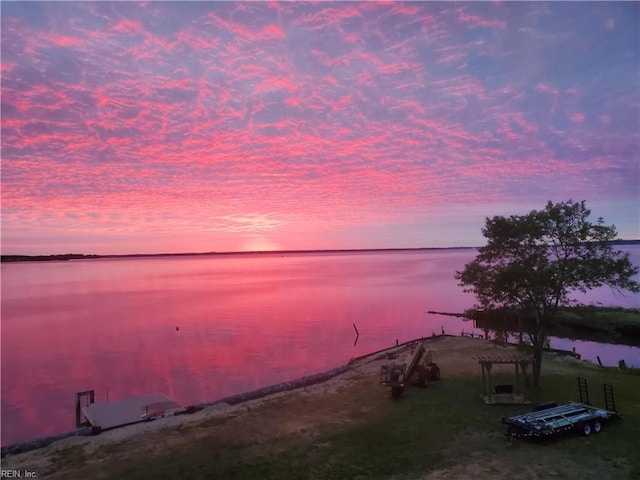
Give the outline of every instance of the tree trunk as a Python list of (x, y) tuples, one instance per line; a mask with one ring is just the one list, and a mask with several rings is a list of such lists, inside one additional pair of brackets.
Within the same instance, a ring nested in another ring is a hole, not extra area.
[(539, 385), (539, 379), (541, 370), (542, 362), (542, 357), (543, 349), (547, 336), (545, 332), (541, 329), (540, 329), (534, 339), (533, 346), (533, 377), (532, 381), (534, 390), (537, 392)]

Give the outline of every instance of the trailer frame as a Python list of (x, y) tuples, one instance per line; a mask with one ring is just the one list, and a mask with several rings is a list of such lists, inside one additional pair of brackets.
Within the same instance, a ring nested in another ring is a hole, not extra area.
[(566, 433), (576, 432), (586, 436), (601, 431), (603, 423), (617, 416), (617, 412), (591, 406), (585, 403), (569, 402), (564, 404), (553, 406), (536, 411), (502, 419), (502, 423), (507, 425), (507, 436), (519, 438), (549, 438)]

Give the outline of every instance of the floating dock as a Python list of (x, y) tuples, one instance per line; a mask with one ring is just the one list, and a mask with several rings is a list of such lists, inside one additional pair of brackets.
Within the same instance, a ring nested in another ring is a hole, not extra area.
[(81, 408), (82, 414), (92, 428), (104, 430), (163, 417), (175, 415), (184, 411), (184, 408), (161, 393), (151, 395), (131, 397), (116, 401), (91, 403)]

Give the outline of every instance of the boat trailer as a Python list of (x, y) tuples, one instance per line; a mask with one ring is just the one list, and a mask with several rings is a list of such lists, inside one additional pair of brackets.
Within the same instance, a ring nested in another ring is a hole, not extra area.
[(553, 437), (566, 433), (575, 432), (585, 436), (600, 433), (603, 423), (614, 418), (618, 417), (615, 407), (612, 385), (604, 384), (605, 408), (598, 408), (588, 404), (588, 393), (585, 378), (577, 378), (581, 397), (581, 402), (570, 402), (559, 405), (552, 403), (539, 406), (535, 411), (508, 418), (503, 418), (501, 422), (507, 425), (507, 436), (519, 438), (536, 438), (540, 439)]

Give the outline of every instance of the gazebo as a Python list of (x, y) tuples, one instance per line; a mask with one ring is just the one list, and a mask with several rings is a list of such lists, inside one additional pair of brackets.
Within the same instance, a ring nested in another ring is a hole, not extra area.
[[(482, 397), (486, 404), (496, 405), (497, 404), (529, 404), (532, 402), (527, 399), (526, 388), (527, 371), (529, 366), (533, 361), (531, 356), (521, 353), (498, 353), (494, 354), (486, 354), (475, 357), (481, 366), (483, 391)], [(515, 366), (515, 384), (499, 384), (493, 385), (491, 377), (491, 372), (493, 364), (510, 364)]]

